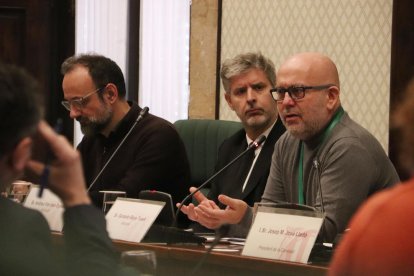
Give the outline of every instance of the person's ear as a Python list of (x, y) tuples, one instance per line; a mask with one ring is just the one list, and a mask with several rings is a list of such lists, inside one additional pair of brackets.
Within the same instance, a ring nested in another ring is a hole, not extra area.
[(234, 110), (231, 97), (230, 92), (225, 92), (225, 93), (224, 95), (227, 102), (229, 106), (232, 110)]
[(10, 157), (10, 166), (11, 166), (13, 170), (20, 172), (24, 170), (28, 161), (29, 161), (31, 157), (32, 147), (33, 142), (31, 138), (29, 137), (25, 137), (20, 141), (14, 149)]
[(105, 92), (104, 98), (105, 97), (109, 102), (109, 103), (113, 104), (118, 98), (118, 90), (116, 86), (114, 84), (110, 83), (106, 85)]
[(339, 88), (336, 86), (332, 86), (328, 89), (327, 94), (327, 107), (329, 110), (333, 110), (334, 109), (338, 106), (339, 102), (339, 98), (340, 92)]

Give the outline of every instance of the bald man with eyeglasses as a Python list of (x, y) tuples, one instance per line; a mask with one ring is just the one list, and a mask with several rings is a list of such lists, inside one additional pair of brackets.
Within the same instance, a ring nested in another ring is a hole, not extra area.
[[(277, 141), (272, 158), (270, 172), (261, 201), (273, 203), (286, 202), (311, 206), (325, 213), (325, 218), (318, 239), (327, 242), (332, 242), (336, 236), (344, 231), (351, 217), (362, 202), (375, 192), (391, 186), (399, 181), (395, 168), (374, 136), (350, 118), (341, 105), (339, 75), (335, 64), (330, 58), (319, 53), (307, 52), (289, 57), (280, 67), (276, 76), (276, 85), (270, 92), (276, 101), (279, 115), (287, 130), (285, 134)], [(217, 199), (228, 208), (221, 210), (212, 202), (197, 193), (196, 198), (202, 203), (193, 209), (183, 208), (183, 212), (206, 227), (216, 229), (225, 224), (231, 224), (228, 235), (246, 237), (252, 221), (252, 209), (241, 201), (221, 194)]]

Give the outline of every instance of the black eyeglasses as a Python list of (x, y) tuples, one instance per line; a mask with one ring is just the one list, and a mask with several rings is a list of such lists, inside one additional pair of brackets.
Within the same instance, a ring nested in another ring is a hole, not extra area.
[(61, 104), (69, 111), (71, 111), (73, 107), (74, 108), (77, 110), (81, 110), (84, 106), (85, 104), (85, 100), (92, 95), (100, 91), (106, 87), (101, 87), (89, 93), (82, 97), (73, 99), (71, 100), (65, 100), (61, 101)]
[(304, 98), (306, 89), (307, 90), (323, 90), (335, 85), (331, 84), (325, 84), (327, 85), (313, 86), (291, 86), (287, 88), (281, 87), (276, 87), (271, 89), (270, 91), (272, 95), (273, 98), (277, 101), (283, 101), (285, 97), (286, 92), (288, 93), (290, 98), (294, 100), (298, 100)]

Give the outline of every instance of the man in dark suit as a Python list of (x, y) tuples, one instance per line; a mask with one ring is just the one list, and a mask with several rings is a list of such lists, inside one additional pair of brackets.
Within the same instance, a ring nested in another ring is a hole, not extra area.
[(218, 203), (217, 199), (218, 195), (222, 194), (241, 199), (251, 206), (260, 200), (264, 190), (269, 172), (274, 145), (280, 136), (285, 132), (285, 128), (280, 120), (278, 120), (277, 106), (269, 91), (275, 85), (275, 70), (273, 62), (259, 53), (245, 53), (224, 61), (221, 70), (221, 77), (225, 93), (225, 98), (230, 108), (235, 111), (243, 125), (243, 129), (224, 141), (220, 147), (216, 166), (217, 170), (223, 167), (247, 148), (248, 144), (257, 139), (263, 133), (267, 138), (262, 146), (252, 152), (252, 156), (247, 155), (222, 173), (212, 184), (208, 197)]
[[(271, 159), (275, 143), (285, 130), (283, 125), (278, 119), (267, 137), (266, 142), (263, 146), (257, 158), (253, 167), (249, 166), (245, 169), (243, 169), (248, 161), (241, 162), (230, 167), (213, 182), (208, 197), (218, 203), (217, 198), (219, 194), (223, 194), (240, 199), (246, 202), (249, 206), (253, 206), (255, 202), (260, 201), (262, 195), (265, 187), (270, 168)], [(246, 140), (246, 132), (242, 129), (224, 141), (221, 145), (219, 149), (218, 159), (216, 167), (219, 169), (223, 167), (239, 154), (246, 149), (247, 145)], [(241, 185), (246, 181), (244, 189)], [(247, 175), (250, 171), (250, 176), (247, 180)]]
[[(42, 113), (37, 96), (36, 82), (21, 69), (0, 63), (0, 125), (0, 192), (4, 195), (14, 181), (22, 176), (24, 170), (27, 166), (37, 174), (48, 171), (48, 188), (59, 196), (65, 209), (64, 217), (65, 231), (64, 236), (66, 251), (61, 253), (64, 259), (57, 258), (52, 246), (50, 231), (46, 219), (37, 211), (29, 209), (5, 197), (0, 197), (0, 242), (1, 246), (0, 257), (0, 275), (123, 275), (118, 264), (118, 257), (113, 248), (112, 243), (106, 231), (106, 223), (103, 213), (92, 205), (85, 186), (79, 153), (72, 147), (64, 137), (56, 134), (46, 123), (41, 121)], [(50, 166), (30, 159), (33, 142), (33, 137), (36, 131), (49, 147), (55, 157), (54, 161)]]
[[(222, 194), (242, 200), (251, 206), (260, 201), (265, 188), (270, 169), (271, 161), (275, 143), (285, 131), (285, 127), (278, 118), (277, 105), (270, 92), (276, 82), (275, 68), (273, 62), (260, 53), (244, 53), (224, 61), (221, 68), (221, 78), (225, 93), (225, 98), (229, 106), (236, 114), (242, 123), (243, 128), (227, 139), (220, 145), (216, 167), (216, 171), (222, 168), (245, 150), (249, 144), (262, 135), (266, 136), (265, 142), (255, 150), (245, 155), (235, 163), (220, 174), (212, 183), (207, 197), (215, 202), (219, 207), (225, 208), (218, 200), (218, 196)], [(211, 232), (212, 231), (195, 222), (192, 226), (195, 231)], [(185, 214), (192, 213), (195, 205), (191, 203), (182, 209)], [(197, 218), (189, 216), (190, 220), (197, 221)], [(194, 191), (196, 187), (191, 187), (190, 192)]]

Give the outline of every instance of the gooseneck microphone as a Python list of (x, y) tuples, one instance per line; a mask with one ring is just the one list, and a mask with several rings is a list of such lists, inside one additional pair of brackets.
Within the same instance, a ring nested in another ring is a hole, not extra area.
[(147, 113), (148, 113), (149, 109), (148, 107), (144, 107), (140, 112), (137, 118), (134, 123), (131, 127), (130, 129), (119, 144), (112, 154), (106, 162), (102, 168), (94, 179), (91, 183), (87, 190), (88, 191), (93, 187), (97, 180), (101, 175), (107, 166), (118, 151), (120, 147), (124, 144), (125, 140), (128, 138), (132, 131), (138, 123), (138, 122), (142, 120)]
[(326, 213), (325, 212), (323, 197), (321, 181), (321, 173), (320, 163), (318, 159), (316, 157), (313, 161), (313, 166), (317, 171), (318, 183), (319, 195), (321, 203), (321, 209), (322, 213)]
[(177, 218), (182, 207), (191, 197), (201, 189), (205, 187), (208, 183), (219, 175), (230, 166), (242, 157), (249, 151), (253, 151), (259, 147), (266, 139), (266, 135), (260, 135), (259, 137), (248, 146), (246, 150), (245, 150), (221, 169), (214, 174), (203, 183), (194, 191), (192, 192), (183, 199), (180, 204), (176, 211), (175, 220), (173, 224), (174, 227), (178, 226), (177, 225)]
[[(323, 194), (321, 180), (322, 168), (321, 170), (319, 159), (318, 161), (318, 157), (315, 157), (313, 161), (313, 166), (317, 171), (317, 177), (319, 194), (321, 206), (321, 211), (323, 215), (325, 214), (325, 210), (323, 198)], [(322, 225), (320, 231), (320, 236), (323, 237), (325, 233), (325, 230), (324, 225)], [(318, 152), (319, 154), (319, 151)], [(324, 219), (325, 221), (325, 218)]]

